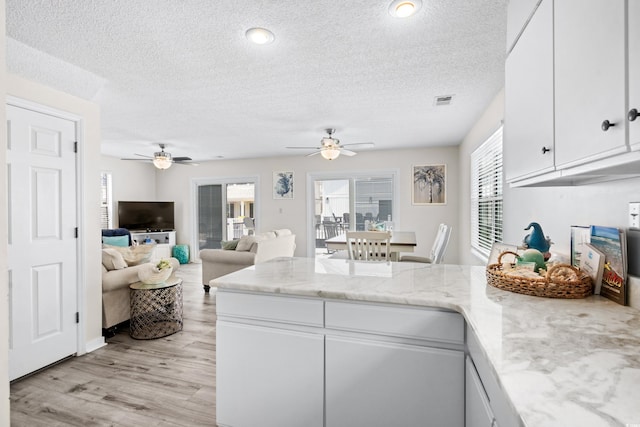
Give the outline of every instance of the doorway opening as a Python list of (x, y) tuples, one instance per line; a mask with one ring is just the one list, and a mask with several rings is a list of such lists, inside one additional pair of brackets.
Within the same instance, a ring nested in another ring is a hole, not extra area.
[(312, 193), (313, 217), (310, 221), (311, 225), (309, 241), (314, 245), (308, 253), (313, 253), (315, 257), (324, 257), (333, 255), (332, 251), (326, 248), (326, 240), (344, 233), (350, 230), (355, 231), (365, 230), (369, 223), (375, 224), (385, 221), (397, 221), (395, 205), (396, 185), (396, 172), (383, 172), (372, 174), (343, 174), (339, 176), (316, 175), (311, 177)]
[(238, 239), (245, 235), (252, 234), (255, 228), (256, 186), (255, 179), (245, 179), (226, 182), (196, 183), (196, 194), (197, 206), (196, 211), (197, 219), (195, 223), (198, 224), (196, 232), (198, 250), (205, 249), (217, 249), (222, 247), (221, 241)]

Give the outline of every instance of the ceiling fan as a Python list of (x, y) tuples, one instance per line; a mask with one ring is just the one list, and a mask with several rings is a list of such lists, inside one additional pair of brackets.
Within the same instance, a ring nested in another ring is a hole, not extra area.
[[(199, 164), (190, 161), (193, 160), (189, 157), (173, 157), (170, 152), (165, 152), (165, 144), (158, 144), (161, 149), (159, 152), (155, 152), (153, 156), (148, 156), (136, 153), (133, 153), (137, 156), (143, 157), (146, 160), (152, 161), (155, 167), (162, 170), (167, 169), (174, 163), (179, 164), (188, 164), (193, 166), (197, 166)], [(120, 160), (144, 160), (137, 158), (124, 158)]]
[(334, 160), (342, 154), (348, 156), (355, 156), (357, 153), (344, 147), (353, 147), (370, 148), (374, 146), (373, 142), (347, 144), (341, 145), (339, 139), (332, 137), (336, 129), (329, 128), (325, 130), (329, 136), (322, 138), (320, 147), (285, 147), (289, 149), (310, 149), (317, 150), (307, 155), (308, 156), (312, 156), (320, 153), (324, 159), (330, 160)]

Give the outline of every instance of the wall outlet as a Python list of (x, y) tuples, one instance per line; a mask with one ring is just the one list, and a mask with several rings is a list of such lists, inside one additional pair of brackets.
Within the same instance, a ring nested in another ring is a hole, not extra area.
[(629, 205), (629, 227), (634, 228), (640, 228), (640, 202), (630, 202)]

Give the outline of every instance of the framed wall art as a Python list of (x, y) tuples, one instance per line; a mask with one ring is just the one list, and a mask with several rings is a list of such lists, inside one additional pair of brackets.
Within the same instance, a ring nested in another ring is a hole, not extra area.
[(273, 172), (273, 199), (294, 199), (294, 173), (291, 171), (281, 171), (279, 172)]
[(442, 205), (446, 204), (446, 165), (442, 164), (436, 165), (419, 165), (413, 166), (412, 181), (412, 203), (415, 205)]

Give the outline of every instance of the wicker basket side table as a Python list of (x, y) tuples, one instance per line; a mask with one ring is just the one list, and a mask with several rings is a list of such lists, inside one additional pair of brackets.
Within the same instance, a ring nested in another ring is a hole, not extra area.
[(152, 339), (167, 336), (182, 330), (183, 320), (182, 279), (172, 275), (164, 283), (151, 285), (137, 282), (130, 285), (130, 334), (133, 339)]

